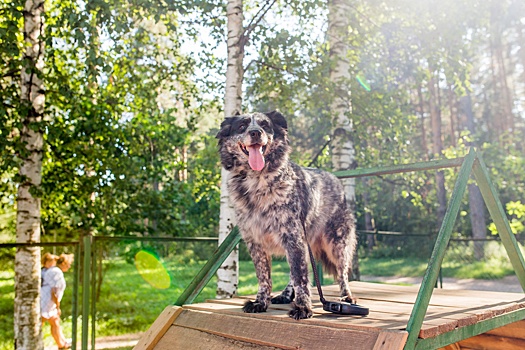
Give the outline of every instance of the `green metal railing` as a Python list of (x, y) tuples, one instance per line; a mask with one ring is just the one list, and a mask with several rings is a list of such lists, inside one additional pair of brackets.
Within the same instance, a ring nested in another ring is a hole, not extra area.
[[(96, 257), (98, 249), (98, 242), (109, 241), (115, 242), (128, 241), (178, 242), (216, 242), (219, 240), (215, 237), (162, 237), (152, 236), (144, 237), (122, 236), (103, 236), (87, 235), (83, 237), (83, 269), (82, 320), (81, 349), (87, 350), (89, 341), (91, 341), (91, 349), (95, 349), (96, 341), (96, 299), (97, 281), (96, 277), (97, 265)], [(235, 241), (233, 247), (230, 245), (223, 245), (217, 249), (216, 254), (212, 256), (208, 264), (215, 259), (217, 259), (217, 252), (227, 249), (230, 249), (221, 261), (221, 264), (239, 241)], [(90, 318), (91, 320), (91, 339), (89, 331)], [(192, 302), (198, 293), (191, 298)], [(194, 280), (198, 277), (203, 275), (199, 273)]]
[[(525, 309), (518, 310), (508, 313), (442, 334), (433, 338), (421, 339), (418, 336), (422, 326), (444, 257), (467, 185), (470, 175), (473, 174), (489, 212), (496, 226), (499, 235), (522, 287), (525, 292), (525, 262), (511, 229), (504, 210), (480, 153), (472, 148), (465, 157), (384, 167), (380, 167), (334, 172), (338, 178), (352, 178), (448, 168), (460, 167), (457, 179), (422, 282), (411, 314), (407, 325), (408, 337), (404, 349), (435, 349), (487, 331), (525, 318)], [(241, 238), (238, 229), (234, 228), (212, 257), (174, 304), (179, 306), (193, 302), (195, 298), (202, 290)]]

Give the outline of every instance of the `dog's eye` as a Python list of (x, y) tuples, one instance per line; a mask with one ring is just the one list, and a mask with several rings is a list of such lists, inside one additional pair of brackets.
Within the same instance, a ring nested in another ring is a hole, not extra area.
[(260, 122), (260, 126), (264, 128), (268, 128), (269, 127), (269, 123), (265, 120), (264, 120)]
[(246, 129), (246, 125), (241, 124), (238, 128), (239, 131), (244, 131)]

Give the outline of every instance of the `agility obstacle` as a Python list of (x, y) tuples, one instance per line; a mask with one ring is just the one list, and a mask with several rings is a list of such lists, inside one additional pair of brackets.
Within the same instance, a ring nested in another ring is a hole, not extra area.
[[(247, 297), (222, 300), (209, 300), (205, 303), (191, 304), (240, 240), (239, 230), (235, 228), (175, 303), (165, 309), (141, 339), (135, 349), (362, 349), (390, 350), (395, 349), (503, 349), (508, 350), (525, 348), (525, 294), (435, 289), (438, 275), (469, 178), (472, 173), (520, 283), (525, 292), (525, 263), (483, 159), (478, 151), (471, 149), (465, 157), (387, 167), (353, 170), (334, 173), (340, 178), (361, 177), (446, 168), (460, 167), (457, 179), (421, 285), (417, 287), (358, 282), (350, 282), (350, 288), (359, 298), (359, 303), (371, 308), (367, 317), (335, 315), (324, 311), (317, 294), (313, 293), (314, 315), (311, 319), (296, 321), (287, 317), (288, 305), (271, 305), (267, 312), (258, 314), (244, 314), (241, 308)], [(338, 297), (337, 286), (323, 286), (326, 296)]]

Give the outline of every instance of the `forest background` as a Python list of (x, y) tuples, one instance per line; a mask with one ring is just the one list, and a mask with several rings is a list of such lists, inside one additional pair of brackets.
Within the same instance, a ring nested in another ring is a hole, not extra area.
[[(101, 235), (218, 236), (221, 174), (215, 136), (223, 116), (226, 63), (226, 3), (217, 1), (174, 1), (128, 0), (47, 1), (41, 4), (45, 23), (40, 32), (45, 53), (38, 64), (29, 62), (24, 35), (24, 1), (0, 0), (0, 242), (15, 241), (18, 191), (26, 179), (20, 173), (27, 151), (23, 135), (30, 107), (22, 95), (23, 71), (40, 77), (45, 98), (41, 120), (29, 127), (42, 133), (42, 184), (32, 189), (32, 195), (41, 199), (41, 241), (75, 241), (87, 233)], [(515, 233), (523, 233), (525, 221), (525, 152), (525, 4), (522, 0), (366, 1), (347, 1), (349, 25), (345, 44), (348, 51), (352, 136), (357, 167), (389, 165), (461, 156), (473, 145), (482, 150)], [(329, 73), (333, 67), (327, 30), (328, 3), (324, 1), (244, 1), (244, 77), (242, 89), (242, 111), (280, 110), (288, 119), (294, 162), (333, 170), (330, 154), (333, 145), (331, 105), (337, 94)], [(373, 178), (356, 182), (356, 213), (359, 229), (435, 234), (446, 205), (446, 196), (455, 179), (455, 169), (440, 172), (425, 172)], [(475, 203), (474, 197), (464, 198), (463, 209), (454, 233), (455, 237), (487, 236), (494, 232), (483, 206)], [(473, 231), (472, 212), (480, 214), (483, 226)], [(402, 255), (419, 253), (417, 245), (402, 250)], [(12, 259), (15, 251), (2, 249), (0, 255)]]

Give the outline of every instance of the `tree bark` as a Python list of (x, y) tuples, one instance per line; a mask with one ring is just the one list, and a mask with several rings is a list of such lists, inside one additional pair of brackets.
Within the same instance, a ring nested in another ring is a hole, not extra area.
[(428, 160), (429, 155), (427, 143), (426, 128), (424, 114), (424, 102), (421, 85), (419, 83), (417, 92), (419, 101), (418, 107), (421, 120), (421, 147), (423, 151), (424, 156), (424, 160)]
[[(351, 9), (348, 0), (330, 0), (328, 3), (329, 12), (328, 17), (328, 39), (330, 47), (330, 60), (331, 64), (330, 79), (334, 86), (334, 97), (331, 103), (332, 123), (332, 130), (333, 140), (331, 144), (332, 150), (332, 162), (334, 170), (344, 170), (356, 168), (355, 150), (353, 139), (353, 128), (352, 121), (350, 117), (351, 112), (350, 85), (350, 66), (348, 60), (348, 32), (350, 24), (348, 14)], [(351, 212), (355, 213), (355, 179), (351, 178), (342, 180), (347, 202)], [(360, 275), (357, 254), (354, 254), (354, 259), (352, 269), (352, 280), (360, 280)]]
[[(22, 150), (20, 157), (22, 161), (19, 171), (21, 181), (18, 186), (16, 241), (20, 243), (31, 243), (40, 242), (41, 227), (40, 210), (41, 205), (39, 192), (41, 183), (42, 156), (43, 146), (43, 119), (45, 98), (43, 81), (41, 76), (44, 64), (44, 43), (43, 39), (44, 19), (44, 2), (40, 0), (29, 0), (25, 2), (24, 13), (24, 36), (26, 45), (26, 50), (24, 54), (24, 67), (21, 74), (21, 96), (23, 119), (21, 133)], [(31, 350), (38, 349), (43, 349), (43, 344), (40, 311), (40, 247), (35, 247), (18, 249), (15, 258), (14, 342), (16, 350), (23, 349)]]
[(525, 23), (519, 22), (517, 30), (520, 48), (519, 54), (520, 53), (521, 64), (523, 68), (522, 73), (522, 83), (525, 84)]
[[(429, 96), (429, 106), (431, 118), (432, 132), (432, 140), (434, 156), (441, 156), (443, 150), (442, 135), (442, 124), (440, 110), (440, 106), (436, 104), (437, 97), (436, 86), (433, 76), (432, 75), (428, 82)], [(441, 170), (435, 173), (436, 182), (438, 205), (438, 210), (437, 214), (438, 222), (438, 229), (443, 221), (447, 206), (445, 184), (444, 172)]]
[[(242, 96), (242, 84), (244, 72), (243, 63), (244, 52), (243, 35), (243, 4), (242, 0), (229, 0), (227, 6), (227, 28), (228, 34), (227, 41), (227, 62), (225, 104), (224, 112), (226, 117), (230, 117), (241, 112)], [(238, 283), (238, 249), (236, 248), (225, 261), (219, 269), (217, 273), (218, 279), (216, 294), (218, 298), (231, 298), (236, 294)], [(221, 193), (220, 210), (219, 233), (219, 244), (223, 242), (235, 225), (235, 215), (233, 207), (230, 202), (227, 186), (227, 180), (230, 173), (223, 168), (221, 170)]]
[[(370, 196), (368, 188), (371, 181), (369, 178), (362, 178), (362, 182), (364, 190), (363, 193), (364, 215), (365, 217), (365, 231), (375, 231), (375, 225), (372, 213), (369, 206), (370, 202)], [(375, 234), (368, 234), (366, 242), (368, 251), (371, 252), (375, 244), (376, 238)]]
[[(475, 239), (485, 239), (487, 234), (486, 225), (485, 208), (483, 199), (478, 186), (473, 183), (468, 184), (469, 198), (469, 208), (472, 231), (472, 237)], [(470, 95), (466, 95), (461, 98), (461, 104), (462, 110), (465, 115), (466, 125), (464, 126), (469, 132), (471, 140), (473, 140), (475, 133), (474, 115), (473, 115), (471, 99)], [(484, 259), (484, 249), (485, 241), (474, 241), (474, 253), (476, 260)], [(466, 146), (476, 146), (474, 141), (468, 141)]]
[(448, 94), (448, 98), (450, 113), (450, 126), (449, 124), (450, 130), (449, 128), (450, 134), (450, 142), (451, 146), (455, 147), (456, 145), (456, 122), (457, 118), (456, 113), (456, 98), (452, 85), (449, 86)]
[(505, 60), (504, 55), (504, 45), (502, 35), (503, 30), (501, 19), (504, 14), (503, 6), (500, 1), (493, 0), (491, 4), (490, 29), (491, 61), (494, 83), (496, 91), (497, 107), (500, 113), (499, 120), (501, 131), (500, 136), (504, 136), (501, 140), (507, 143), (508, 138), (504, 134), (510, 134), (514, 129), (514, 117), (512, 113), (512, 95), (508, 84)]

